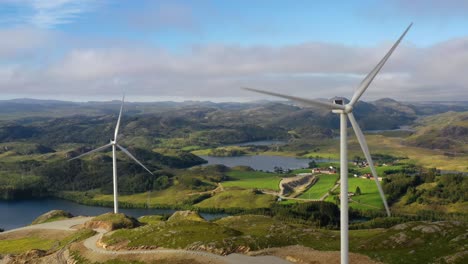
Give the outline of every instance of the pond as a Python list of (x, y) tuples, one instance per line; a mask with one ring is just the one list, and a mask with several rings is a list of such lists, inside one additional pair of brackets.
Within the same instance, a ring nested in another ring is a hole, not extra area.
[[(30, 200), (8, 201), (0, 201), (0, 228), (7, 230), (25, 226), (31, 224), (32, 221), (42, 214), (55, 209), (67, 211), (76, 216), (80, 215), (87, 216), (94, 216), (110, 212), (113, 212), (113, 208), (93, 206), (83, 205), (70, 201), (50, 198), (52, 199), (38, 199)], [(166, 214), (171, 214), (177, 210), (165, 209), (119, 209), (120, 212), (134, 217), (139, 217), (143, 215)], [(200, 213), (201, 216), (208, 220), (221, 217), (227, 216), (227, 214), (222, 214)]]

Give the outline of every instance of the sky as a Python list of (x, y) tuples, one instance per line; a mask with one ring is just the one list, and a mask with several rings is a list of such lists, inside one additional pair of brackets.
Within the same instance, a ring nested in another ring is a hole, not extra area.
[(407, 101), (429, 101), (468, 100), (468, 1), (460, 0), (397, 0), (313, 1), (247, 0), (225, 1), (205, 0), (135, 1), (113, 0), (0, 0), (0, 99), (29, 98), (82, 101), (119, 99), (124, 91), (131, 101), (191, 100), (242, 101), (273, 98), (240, 90), (245, 86), (309, 98), (351, 97), (361, 81), (378, 62), (410, 23), (415, 24), (361, 99), (369, 101), (387, 97)]

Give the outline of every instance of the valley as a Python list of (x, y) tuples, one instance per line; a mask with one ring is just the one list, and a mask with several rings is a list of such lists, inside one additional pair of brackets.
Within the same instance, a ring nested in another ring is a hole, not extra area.
[[(315, 109), (301, 108), (277, 102), (223, 103), (192, 102), (188, 103), (130, 103), (122, 122), (122, 143), (153, 172), (153, 177), (125, 156), (118, 153), (119, 205), (126, 214), (140, 218), (141, 226), (122, 229), (102, 237), (106, 247), (127, 250), (154, 248), (185, 250), (221, 255), (242, 253), (253, 256), (267, 254), (281, 259), (300, 259), (311, 255), (324, 254), (323, 259), (339, 259), (339, 150), (337, 117)], [(352, 257), (370, 263), (413, 263), (417, 260), (440, 263), (463, 263), (466, 259), (463, 232), (468, 210), (466, 194), (468, 179), (460, 173), (468, 173), (468, 154), (465, 149), (468, 105), (463, 103), (445, 104), (433, 109), (423, 104), (404, 103), (387, 99), (370, 103), (360, 102), (356, 107), (356, 115), (363, 129), (383, 128), (365, 133), (385, 193), (391, 207), (392, 217), (385, 218), (384, 208), (374, 181), (366, 176), (370, 171), (363, 158), (359, 144), (350, 130), (348, 159), (349, 165), (350, 242)], [(113, 204), (112, 187), (112, 156), (110, 152), (100, 152), (73, 161), (69, 159), (106, 143), (113, 130), (118, 103), (94, 104), (91, 111), (88, 103), (76, 104), (35, 101), (26, 111), (10, 112), (10, 117), (0, 120), (0, 198), (6, 203), (39, 199), (61, 199), (75, 215), (84, 212), (73, 208), (88, 206), (84, 215), (95, 216), (110, 211)], [(52, 246), (67, 240), (80, 241), (69, 234), (60, 234), (38, 243), (45, 235), (32, 232), (30, 241), (23, 236), (13, 237), (0, 235), (1, 255), (23, 256), (33, 249), (39, 249), (52, 254), (61, 248)], [(81, 243), (67, 244), (68, 253), (85, 263), (92, 261), (114, 263), (113, 257), (92, 255)], [(298, 185), (284, 195), (280, 195), (280, 183), (312, 172), (312, 181)], [(179, 210), (190, 211), (188, 219), (168, 220), (170, 215)], [(146, 261), (143, 253), (128, 255), (128, 261)], [(2, 245), (12, 242), (24, 245), (19, 252)], [(52, 209), (39, 203), (34, 214), (38, 215)], [(434, 244), (432, 254), (423, 254), (429, 250), (419, 237)], [(184, 263), (188, 256), (177, 259), (164, 259), (169, 263)], [(19, 102), (0, 102), (0, 108), (13, 105)], [(412, 130), (397, 130), (401, 126), (410, 126)], [(89, 229), (83, 233), (83, 237), (93, 234)], [(408, 255), (406, 259), (395, 258), (399, 254)], [(450, 235), (440, 236), (440, 229)], [(199, 218), (198, 214), (214, 217)], [(72, 114), (85, 109), (81, 115)]]

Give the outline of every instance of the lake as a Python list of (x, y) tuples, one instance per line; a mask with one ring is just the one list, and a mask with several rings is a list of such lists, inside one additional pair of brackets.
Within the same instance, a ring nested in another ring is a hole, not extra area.
[[(25, 226), (31, 224), (32, 221), (42, 214), (55, 209), (64, 210), (71, 213), (76, 216), (80, 215), (87, 216), (93, 216), (111, 212), (113, 212), (113, 208), (83, 205), (70, 201), (58, 199), (36, 199), (32, 200), (6, 201), (0, 201), (0, 228), (7, 230)], [(143, 215), (168, 214), (175, 212), (177, 210), (165, 209), (119, 209), (120, 212), (135, 217), (139, 217)], [(208, 220), (221, 217), (227, 216), (227, 214), (218, 214), (200, 213), (201, 216)]]
[(248, 142), (240, 143), (225, 145), (226, 146), (262, 146), (279, 145), (283, 145), (287, 143), (286, 141), (274, 140), (263, 140), (259, 141), (252, 141)]
[[(222, 164), (229, 167), (240, 166), (248, 166), (256, 170), (273, 171), (275, 166), (277, 167), (281, 167), (284, 169), (292, 169), (307, 168), (309, 163), (313, 159), (308, 159), (292, 157), (277, 156), (261, 155), (254, 155), (250, 156), (245, 156), (225, 157), (199, 156), (209, 162), (203, 165), (205, 166), (207, 165)], [(328, 159), (314, 159), (315, 161), (320, 162), (328, 162)]]

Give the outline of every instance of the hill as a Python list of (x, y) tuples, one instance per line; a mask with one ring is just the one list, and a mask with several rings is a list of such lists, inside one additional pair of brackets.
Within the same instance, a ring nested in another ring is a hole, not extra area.
[(406, 143), (410, 145), (432, 149), (439, 149), (447, 151), (448, 154), (464, 154), (468, 153), (468, 112), (449, 112), (440, 114), (423, 118), (417, 122), (416, 131), (415, 133), (406, 139)]

